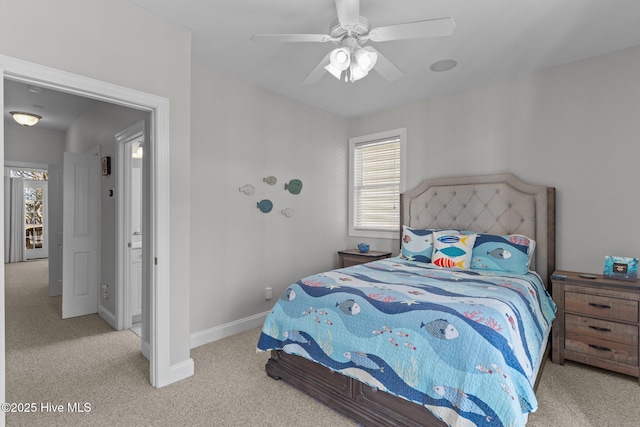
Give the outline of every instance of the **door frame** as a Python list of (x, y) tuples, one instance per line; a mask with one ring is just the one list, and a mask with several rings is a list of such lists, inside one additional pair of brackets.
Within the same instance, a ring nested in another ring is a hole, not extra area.
[[(150, 310), (148, 314), (150, 350), (150, 384), (155, 387), (161, 387), (190, 376), (192, 372), (171, 369), (170, 356), (170, 250), (169, 237), (170, 223), (169, 219), (170, 205), (169, 193), (170, 183), (170, 159), (169, 152), (170, 137), (169, 126), (170, 122), (169, 99), (106, 82), (6, 56), (0, 54), (0, 76), (2, 80), (0, 91), (0, 105), (4, 106), (4, 80), (8, 79), (52, 89), (149, 112), (150, 118), (149, 150), (147, 150), (149, 157), (150, 189), (149, 244), (142, 263), (148, 274), (150, 296), (149, 301)], [(0, 338), (0, 401), (5, 401), (5, 340)], [(0, 327), (4, 332), (4, 263), (0, 272)], [(0, 123), (0, 164), (4, 164), (4, 123)], [(4, 187), (0, 192), (3, 200)]]
[[(116, 312), (116, 324), (118, 330), (127, 329), (132, 326), (131, 318), (130, 277), (131, 251), (126, 247), (129, 240), (130, 222), (130, 204), (128, 200), (130, 194), (129, 185), (131, 174), (130, 169), (131, 163), (130, 156), (125, 149), (129, 143), (142, 137), (146, 140), (145, 121), (143, 120), (127, 128), (118, 132), (115, 136), (117, 166), (116, 185), (116, 271), (118, 279), (116, 291), (118, 296)], [(145, 343), (144, 338), (142, 351), (147, 357)]]

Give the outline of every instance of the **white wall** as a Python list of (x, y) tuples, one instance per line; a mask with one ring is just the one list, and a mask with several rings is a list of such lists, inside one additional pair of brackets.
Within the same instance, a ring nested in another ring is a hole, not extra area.
[(85, 112), (67, 129), (65, 141), (66, 151), (78, 153), (86, 152), (99, 145), (101, 149), (101, 157), (111, 156), (112, 175), (100, 176), (100, 216), (100, 285), (109, 285), (109, 297), (105, 301), (100, 291), (101, 304), (115, 317), (116, 309), (115, 304), (118, 298), (115, 285), (116, 279), (116, 198), (108, 196), (108, 189), (116, 189), (116, 179), (118, 167), (116, 156), (115, 134), (144, 119), (149, 119), (149, 114), (138, 110), (103, 102), (96, 102)]
[(189, 291), (190, 287), (189, 252), (189, 216), (190, 204), (188, 191), (190, 162), (190, 83), (191, 37), (189, 31), (169, 21), (124, 0), (61, 0), (53, 2), (48, 0), (0, 0), (0, 54), (40, 64), (167, 98), (170, 102), (170, 226), (169, 235), (171, 247), (170, 254), (170, 365), (176, 365), (189, 360)]
[(9, 161), (30, 163), (47, 164), (55, 164), (62, 165), (63, 161), (64, 144), (65, 133), (61, 131), (43, 129), (36, 127), (27, 127), (16, 124), (7, 124), (5, 121), (5, 144), (4, 148), (5, 162)]
[[(638, 160), (640, 156), (640, 46), (557, 67), (518, 78), (486, 85), (450, 95), (415, 103), (381, 113), (355, 119), (350, 122), (350, 137), (407, 126), (407, 189), (416, 186), (422, 179), (432, 177), (511, 172), (532, 183), (555, 186), (557, 190), (557, 269), (602, 273), (604, 255), (640, 257), (640, 224), (636, 219), (640, 214), (640, 200), (637, 196), (637, 184), (640, 179)], [(375, 246), (397, 251), (399, 247), (397, 240), (376, 241)], [(349, 238), (349, 244), (354, 246), (358, 238)]]
[[(208, 330), (270, 310), (276, 300), (288, 285), (305, 276), (337, 267), (337, 251), (343, 249), (346, 243), (347, 169), (348, 120), (302, 104), (195, 63), (192, 67), (191, 222), (191, 329), (193, 333), (204, 333)], [(302, 179), (303, 185), (302, 194), (294, 195), (284, 191), (284, 183), (294, 178)], [(257, 202), (265, 198), (272, 199), (275, 208), (267, 215), (257, 210)], [(251, 197), (240, 192), (239, 187), (250, 183), (257, 189)], [(275, 175), (279, 181), (274, 187), (264, 183), (262, 178)], [(279, 212), (286, 207), (294, 208), (295, 215), (288, 219)], [(265, 302), (264, 287), (273, 287), (273, 300)]]

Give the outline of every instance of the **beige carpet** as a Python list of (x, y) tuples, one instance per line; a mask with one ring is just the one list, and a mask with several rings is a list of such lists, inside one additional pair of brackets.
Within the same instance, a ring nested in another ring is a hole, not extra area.
[[(7, 402), (36, 403), (36, 413), (6, 414), (8, 426), (171, 426), (182, 425), (205, 426), (356, 426), (355, 422), (345, 418), (284, 383), (267, 377), (264, 368), (268, 355), (254, 352), (260, 330), (255, 329), (192, 350), (196, 373), (192, 378), (156, 390), (148, 384), (148, 361), (139, 353), (140, 339), (130, 331), (114, 331), (95, 315), (61, 321), (60, 297), (47, 297), (47, 261), (34, 262), (6, 265), (6, 290)], [(530, 417), (529, 427), (562, 426), (640, 426), (640, 387), (636, 378), (611, 373), (568, 362), (564, 367), (548, 362), (545, 367), (538, 392), (540, 409)], [(90, 404), (90, 412), (69, 414), (67, 404), (73, 402)], [(64, 406), (64, 413), (53, 413), (40, 410), (48, 403)]]

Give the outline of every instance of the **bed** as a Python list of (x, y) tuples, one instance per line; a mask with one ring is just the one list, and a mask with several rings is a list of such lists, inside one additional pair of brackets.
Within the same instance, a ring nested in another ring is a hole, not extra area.
[[(303, 278), (286, 289), (265, 321), (258, 344), (258, 351), (272, 351), (265, 372), (274, 379), (281, 379), (366, 426), (525, 425), (528, 413), (536, 410), (535, 385), (548, 354), (548, 337), (556, 308), (546, 289), (555, 266), (555, 188), (525, 183), (512, 174), (429, 179), (400, 196), (401, 246), (398, 256)], [(424, 235), (435, 249), (411, 246)], [(466, 255), (457, 253), (467, 245)]]

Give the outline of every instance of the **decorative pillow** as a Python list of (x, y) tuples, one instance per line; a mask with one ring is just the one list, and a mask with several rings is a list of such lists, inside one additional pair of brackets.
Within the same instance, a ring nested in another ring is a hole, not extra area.
[(421, 229), (414, 229), (403, 225), (403, 229), (401, 245), (401, 256), (411, 261), (430, 263), (433, 250), (433, 241), (432, 236), (433, 230)]
[(477, 234), (460, 234), (460, 232), (451, 232), (451, 230), (445, 230), (433, 233), (433, 243), (434, 249), (432, 259), (432, 263), (437, 266), (446, 268), (457, 267), (466, 269), (470, 268), (470, 263), (473, 249)]
[[(433, 251), (433, 240), (432, 233), (438, 230), (428, 229), (417, 229), (408, 227), (403, 225), (403, 229), (401, 245), (401, 256), (411, 261), (415, 261), (427, 263), (431, 263)], [(452, 233), (458, 233), (458, 230), (446, 230)]]
[(487, 234), (478, 234), (472, 254), (471, 268), (479, 270), (493, 270), (524, 274), (528, 272), (535, 249), (535, 241), (523, 235), (506, 235), (502, 236)]

